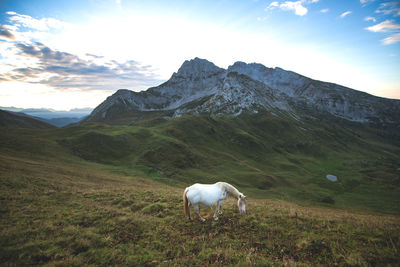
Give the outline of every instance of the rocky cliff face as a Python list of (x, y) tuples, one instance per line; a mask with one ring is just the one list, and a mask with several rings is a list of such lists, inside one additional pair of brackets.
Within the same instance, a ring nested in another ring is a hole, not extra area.
[(363, 122), (373, 121), (387, 123), (400, 123), (400, 100), (396, 100), (381, 98), (338, 85), (314, 80), (290, 71), (277, 68), (268, 68), (260, 64), (255, 63), (247, 64), (243, 62), (236, 62), (226, 70), (218, 67), (204, 59), (195, 58), (189, 61), (185, 61), (178, 71), (166, 82), (160, 85), (141, 92), (135, 92), (127, 90), (119, 90), (107, 99), (92, 112), (87, 121), (91, 121), (112, 119), (132, 111), (138, 112), (172, 110), (175, 117), (188, 113), (192, 114), (205, 113), (215, 114), (224, 113), (237, 115), (245, 111), (256, 113), (261, 109), (270, 111), (277, 110), (294, 114), (299, 107), (307, 107), (319, 112), (326, 112), (349, 120)]

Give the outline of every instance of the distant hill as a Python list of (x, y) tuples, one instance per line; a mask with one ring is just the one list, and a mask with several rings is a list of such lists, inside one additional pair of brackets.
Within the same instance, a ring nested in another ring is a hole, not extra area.
[(15, 112), (23, 113), (32, 117), (53, 125), (58, 127), (62, 127), (74, 123), (76, 123), (88, 116), (93, 109), (92, 108), (72, 109), (68, 111), (62, 111), (50, 109), (36, 109), (30, 108), (26, 109), (11, 107), (0, 107), (0, 109)]
[(0, 110), (0, 126), (10, 127), (15, 128), (26, 128), (41, 129), (45, 129), (54, 128), (54, 126), (45, 122), (39, 120), (31, 117), (24, 114), (11, 112), (2, 110)]
[(46, 119), (38, 117), (34, 117), (42, 121), (58, 127), (62, 127), (75, 123), (77, 123), (86, 117), (87, 116), (79, 118), (73, 117), (66, 117), (54, 118)]

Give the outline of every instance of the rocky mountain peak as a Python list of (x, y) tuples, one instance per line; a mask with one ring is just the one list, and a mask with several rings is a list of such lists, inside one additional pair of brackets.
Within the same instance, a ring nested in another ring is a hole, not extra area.
[(119, 89), (115, 92), (114, 96), (124, 96), (128, 94), (131, 94), (132, 92), (131, 90), (125, 89)]
[(207, 60), (196, 57), (196, 58), (189, 60), (187, 60), (182, 64), (177, 73), (173, 73), (175, 74), (172, 76), (187, 77), (199, 77), (199, 78), (222, 72), (226, 71), (225, 70), (216, 66), (216, 65), (211, 62)]
[(246, 63), (241, 61), (237, 61), (232, 65), (228, 67), (228, 72), (238, 72), (236, 73), (244, 74), (250, 76), (258, 76), (261, 74), (268, 73), (272, 73), (273, 69), (265, 67), (264, 65), (257, 63)]
[(261, 64), (257, 63), (250, 63), (248, 64), (240, 61), (235, 63), (228, 68), (228, 72), (236, 72), (247, 76), (257, 81), (259, 81), (276, 90), (289, 96), (294, 96), (298, 88), (306, 86), (310, 79), (296, 73), (279, 68), (268, 68)]
[(353, 121), (366, 122), (370, 121), (399, 123), (400, 113), (400, 100), (381, 99), (355, 90), (334, 84), (314, 80), (296, 73), (279, 68), (269, 68), (257, 63), (236, 62), (226, 70), (218, 67), (205, 59), (195, 58), (184, 62), (177, 72), (172, 75), (171, 79), (159, 86), (140, 92), (135, 92), (125, 89), (119, 90), (100, 105), (94, 110), (88, 120), (111, 120), (129, 112), (166, 111), (174, 111), (174, 117), (188, 113), (193, 114), (204, 113), (217, 114), (222, 113), (238, 115), (243, 111), (256, 113), (260, 110), (274, 111), (278, 110), (292, 114), (301, 113), (305, 107), (318, 113), (324, 112)]

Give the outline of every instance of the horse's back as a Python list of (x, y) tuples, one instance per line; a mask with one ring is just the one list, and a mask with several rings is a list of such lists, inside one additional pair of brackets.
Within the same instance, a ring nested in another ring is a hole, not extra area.
[(202, 184), (196, 183), (186, 189), (187, 193), (187, 197), (191, 203), (195, 204), (196, 203), (200, 203), (208, 206), (212, 206), (213, 205), (220, 199), (221, 191), (217, 184)]

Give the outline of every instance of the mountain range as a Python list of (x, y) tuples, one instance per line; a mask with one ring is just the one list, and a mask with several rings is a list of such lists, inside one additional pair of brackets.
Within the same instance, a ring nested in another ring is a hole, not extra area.
[(257, 63), (236, 62), (225, 70), (204, 59), (195, 58), (185, 61), (176, 73), (167, 81), (159, 86), (150, 88), (146, 91), (136, 92), (124, 89), (119, 90), (104, 101), (83, 121), (112, 121), (124, 117), (128, 117), (138, 113), (160, 111), (165, 112), (172, 118), (181, 116), (185, 114), (225, 114), (238, 115), (243, 112), (256, 113), (263, 110), (276, 114), (285, 114), (296, 118), (301, 117), (304, 111), (322, 114), (326, 113), (352, 121), (384, 124), (389, 123), (400, 123), (400, 100), (381, 98), (336, 84), (314, 80), (296, 73), (279, 68), (269, 68)]
[(9, 112), (13, 112), (15, 115), (19, 115), (25, 117), (30, 117), (47, 123), (58, 127), (62, 127), (73, 123), (77, 123), (85, 117), (89, 115), (93, 108), (70, 109), (72, 110), (66, 111), (59, 110), (40, 108), (41, 109), (29, 108), (25, 109), (21, 108), (11, 107), (0, 107), (0, 110), (4, 110)]
[(3, 110), (0, 109), (0, 127), (21, 128), (45, 129), (50, 129), (54, 127), (52, 125), (42, 121), (37, 118), (27, 115), (23, 113), (7, 111)]

